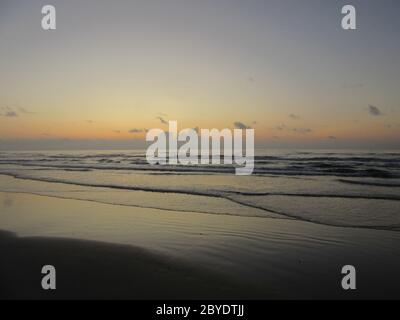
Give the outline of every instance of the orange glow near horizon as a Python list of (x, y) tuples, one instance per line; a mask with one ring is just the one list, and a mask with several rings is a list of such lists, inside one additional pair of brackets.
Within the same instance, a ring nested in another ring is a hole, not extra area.
[[(293, 12), (272, 9), (283, 4), (271, 4), (270, 11), (237, 3), (216, 12), (227, 4), (187, 3), (176, 6), (159, 2), (159, 11), (145, 2), (139, 4), (127, 1), (120, 4), (117, 11), (108, 2), (98, 6), (84, 3), (79, 6), (79, 13), (72, 14), (73, 9), (68, 1), (58, 5), (61, 12), (69, 12), (67, 21), (54, 32), (45, 32), (38, 27), (35, 2), (18, 6), (10, 3), (1, 13), (0, 38), (6, 45), (0, 53), (0, 140), (27, 139), (102, 139), (113, 140), (145, 138), (145, 129), (158, 128), (168, 130), (163, 121), (176, 120), (180, 128), (233, 128), (235, 121), (254, 128), (256, 141), (295, 141), (302, 142), (346, 140), (400, 141), (400, 99), (398, 85), (400, 72), (398, 34), (384, 24), (373, 27), (364, 26), (350, 35), (332, 27), (332, 17), (321, 18), (321, 12), (307, 11), (310, 17), (318, 18), (321, 24), (316, 30), (313, 19), (302, 21), (304, 29), (298, 27), (299, 17)], [(286, 23), (283, 31), (279, 15), (283, 13)], [(114, 23), (104, 23), (105, 16)], [(370, 32), (383, 36), (371, 37)], [(87, 16), (93, 17), (88, 26)], [(194, 10), (198, 5), (203, 10)]]

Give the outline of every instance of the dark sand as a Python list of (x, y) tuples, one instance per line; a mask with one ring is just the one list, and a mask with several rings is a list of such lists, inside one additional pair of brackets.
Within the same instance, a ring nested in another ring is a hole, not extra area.
[[(226, 283), (221, 277), (183, 264), (179, 261), (150, 253), (142, 249), (126, 245), (118, 245), (99, 242), (68, 239), (30, 237), (20, 238), (10, 232), (0, 231), (0, 255), (2, 259), (0, 266), (0, 299), (162, 299), (243, 298), (241, 287)], [(57, 273), (57, 290), (42, 290), (41, 285), (42, 276), (41, 271), (44, 264), (51, 264), (55, 266)]]
[[(310, 298), (318, 286), (323, 287), (331, 282), (329, 278), (309, 278), (309, 292), (305, 286), (298, 292), (293, 292), (291, 297), (280, 295), (264, 286), (262, 291), (253, 286), (247, 286), (218, 274), (186, 264), (181, 261), (152, 253), (142, 249), (127, 245), (120, 245), (94, 241), (59, 238), (31, 237), (18, 237), (12, 232), (0, 231), (0, 255), (2, 259), (0, 266), (0, 300), (19, 299), (159, 299), (253, 299)], [(379, 288), (375, 278), (365, 282), (370, 285), (372, 290), (363, 290), (350, 293), (333, 287), (326, 287), (329, 293), (318, 298), (343, 299), (398, 298), (398, 278), (392, 279), (395, 281), (388, 292), (382, 292), (383, 287), (377, 292), (372, 288)], [(43, 290), (41, 286), (42, 275), (41, 273), (42, 265), (53, 264), (57, 272), (57, 290)], [(385, 279), (384, 265), (377, 276)]]
[[(389, 231), (332, 227), (291, 220), (182, 213), (143, 208), (135, 208), (90, 202), (33, 195), (0, 192), (0, 225), (2, 229), (14, 232), (0, 231), (0, 299), (217, 299), (384, 299), (400, 299), (400, 257), (399, 253), (400, 233)], [(341, 288), (341, 267), (352, 263), (357, 269), (357, 290), (347, 292)], [(45, 291), (41, 289), (42, 265), (55, 265), (57, 272), (57, 290)]]

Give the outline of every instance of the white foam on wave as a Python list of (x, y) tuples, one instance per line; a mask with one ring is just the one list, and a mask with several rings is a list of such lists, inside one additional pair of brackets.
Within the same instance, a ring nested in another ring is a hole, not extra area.
[(291, 218), (323, 224), (358, 227), (397, 228), (400, 197), (400, 179), (394, 179), (399, 166), (399, 153), (373, 153), (299, 152), (268, 154), (256, 156), (256, 175), (240, 177), (233, 175), (234, 168), (213, 166), (150, 166), (144, 163), (144, 156), (137, 152), (82, 152), (2, 153), (0, 155), (0, 173), (15, 177), (20, 184), (0, 182), (0, 191), (11, 191), (24, 192), (132, 206), (139, 206), (170, 210), (282, 218)]

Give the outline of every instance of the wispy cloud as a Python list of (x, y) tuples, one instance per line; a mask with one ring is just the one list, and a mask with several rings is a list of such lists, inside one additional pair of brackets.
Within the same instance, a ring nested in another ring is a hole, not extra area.
[(21, 107), (17, 107), (13, 108), (8, 106), (2, 107), (0, 107), (0, 116), (7, 117), (18, 117), (20, 113), (21, 114), (34, 114), (34, 112), (29, 111)]
[(145, 131), (145, 129), (134, 128), (128, 131), (130, 133), (140, 133)]
[(291, 130), (294, 132), (301, 134), (307, 134), (312, 132), (312, 129), (308, 128), (292, 128)]
[(7, 107), (0, 107), (1, 112), (0, 115), (0, 116), (7, 117), (17, 117), (18, 115), (19, 114), (10, 107), (6, 106)]
[(289, 114), (289, 118), (296, 120), (301, 118), (300, 117), (300, 116), (295, 114)]
[(342, 87), (344, 89), (356, 89), (363, 88), (365, 85), (365, 83), (353, 83), (349, 84), (343, 84)]
[(295, 128), (287, 126), (284, 123), (273, 128), (274, 130), (283, 131), (289, 131), (294, 132), (298, 134), (307, 134), (312, 132), (312, 129), (310, 128)]
[(132, 133), (137, 133), (148, 132), (148, 129), (146, 128), (141, 129), (143, 128), (134, 128), (130, 130), (127, 132)]
[(285, 124), (282, 124), (277, 126), (273, 129), (277, 130), (282, 131), (286, 129), (287, 128)]
[(22, 107), (18, 107), (18, 109), (21, 113), (28, 114), (35, 114), (35, 112), (30, 111)]
[(382, 114), (381, 110), (377, 107), (372, 105), (369, 105), (368, 108), (368, 112), (373, 116), (378, 116), (382, 115)]
[(14, 111), (8, 111), (4, 114), (3, 115), (3, 116), (8, 117), (18, 117), (18, 114)]
[(331, 136), (333, 135), (326, 137), (331, 140), (335, 140), (338, 138), (335, 136)]
[(237, 122), (233, 122), (235, 123), (233, 124), (236, 129), (251, 129), (251, 127), (247, 125), (242, 122), (238, 121), (235, 121)]
[(168, 122), (162, 117), (160, 116), (155, 118), (159, 119), (162, 124), (168, 124)]

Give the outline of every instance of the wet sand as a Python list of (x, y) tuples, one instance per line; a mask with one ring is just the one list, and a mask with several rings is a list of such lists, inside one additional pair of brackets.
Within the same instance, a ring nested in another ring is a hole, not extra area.
[[(242, 297), (243, 288), (228, 282), (208, 272), (198, 270), (179, 261), (163, 256), (149, 253), (145, 250), (126, 245), (118, 245), (100, 242), (68, 239), (32, 237), (20, 238), (13, 233), (0, 231), (0, 255), (3, 261), (0, 265), (0, 299), (166, 299), (237, 298)], [(42, 275), (41, 270), (46, 263), (52, 264), (56, 269), (56, 290), (43, 290), (41, 286)]]
[[(334, 227), (293, 220), (204, 214), (122, 206), (36, 195), (0, 192), (0, 228), (4, 230), (0, 234), (0, 299), (22, 299), (96, 299), (235, 299), (317, 299), (400, 298), (400, 257), (398, 250), (400, 243), (400, 233), (392, 231)], [(41, 289), (41, 267), (46, 264), (55, 265), (57, 272), (57, 290), (49, 292)], [(355, 265), (357, 272), (357, 291), (344, 291), (341, 287), (341, 267), (347, 264)]]

